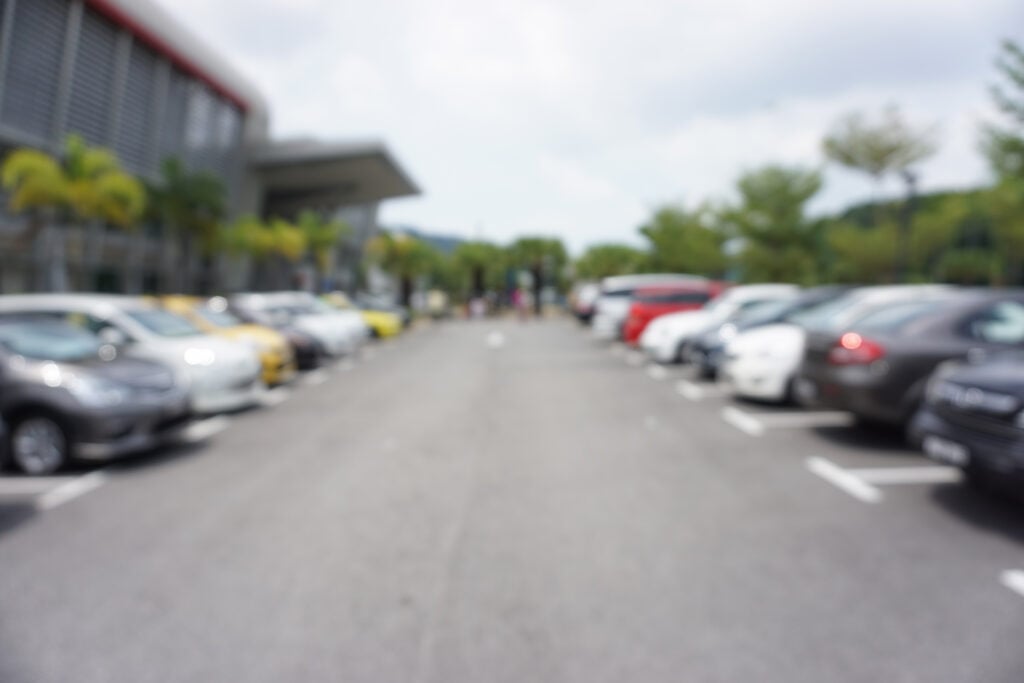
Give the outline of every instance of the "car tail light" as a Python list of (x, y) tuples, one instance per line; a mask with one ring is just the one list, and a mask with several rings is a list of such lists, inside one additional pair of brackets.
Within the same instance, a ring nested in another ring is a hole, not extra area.
[(878, 343), (865, 339), (856, 333), (851, 332), (843, 335), (837, 343), (830, 351), (828, 355), (828, 363), (835, 365), (866, 365), (885, 357), (885, 349)]

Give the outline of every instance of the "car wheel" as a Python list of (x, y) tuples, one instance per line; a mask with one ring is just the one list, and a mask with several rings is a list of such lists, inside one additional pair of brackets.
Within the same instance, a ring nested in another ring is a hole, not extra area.
[(20, 470), (30, 475), (43, 475), (53, 473), (65, 465), (70, 457), (70, 441), (66, 430), (57, 420), (47, 415), (37, 414), (18, 419), (12, 426), (10, 434), (10, 459)]

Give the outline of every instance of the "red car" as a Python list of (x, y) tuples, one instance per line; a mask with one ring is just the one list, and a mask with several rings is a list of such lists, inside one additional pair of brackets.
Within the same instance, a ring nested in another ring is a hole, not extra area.
[(717, 296), (728, 286), (724, 283), (709, 281), (669, 285), (662, 285), (639, 288), (634, 292), (628, 318), (623, 329), (623, 338), (629, 345), (636, 345), (647, 325), (655, 318), (666, 314), (702, 308), (707, 302)]

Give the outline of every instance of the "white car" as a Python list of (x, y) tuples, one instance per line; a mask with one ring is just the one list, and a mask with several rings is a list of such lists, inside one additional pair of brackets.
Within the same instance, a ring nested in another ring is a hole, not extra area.
[(260, 398), (263, 389), (260, 360), (255, 349), (246, 344), (204, 334), (185, 319), (139, 297), (99, 294), (26, 294), (0, 297), (0, 315), (13, 314), (67, 321), (92, 332), (108, 343), (123, 349), (127, 355), (164, 362), (179, 372), (179, 376), (187, 383), (190, 410), (198, 415), (236, 410), (254, 405)]
[(231, 297), (231, 304), (243, 310), (258, 312), (261, 316), (280, 324), (287, 324), (312, 337), (327, 355), (336, 357), (355, 352), (370, 336), (370, 330), (357, 310), (342, 310), (332, 307), (308, 292), (298, 291), (280, 292), (239, 294)]
[(604, 278), (601, 282), (599, 295), (593, 305), (593, 313), (590, 321), (593, 334), (597, 338), (603, 340), (614, 340), (620, 338), (622, 329), (628, 317), (634, 291), (641, 287), (684, 282), (704, 282), (707, 278), (685, 274), (637, 274), (639, 275), (616, 276)]
[(756, 284), (736, 286), (725, 291), (701, 309), (668, 314), (656, 318), (648, 324), (640, 338), (640, 347), (653, 360), (664, 363), (675, 362), (683, 359), (682, 355), (686, 343), (713, 327), (721, 324), (737, 312), (765, 302), (793, 298), (801, 291), (796, 285), (784, 284)]
[(875, 286), (858, 288), (842, 296), (793, 316), (793, 322), (765, 326), (741, 333), (727, 344), (720, 372), (720, 382), (736, 395), (771, 402), (785, 402), (794, 399), (794, 378), (803, 360), (806, 340), (805, 328), (841, 330), (880, 306), (938, 296), (949, 291), (949, 287), (942, 285), (910, 285), (906, 286)]

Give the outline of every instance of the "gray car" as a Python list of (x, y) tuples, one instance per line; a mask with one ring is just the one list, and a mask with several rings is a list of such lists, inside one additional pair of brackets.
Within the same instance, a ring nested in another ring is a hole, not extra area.
[(183, 381), (163, 363), (120, 355), (117, 350), (86, 331), (61, 322), (0, 319), (0, 414), (8, 427), (6, 459), (20, 470), (32, 475), (51, 474), (73, 459), (108, 460), (150, 448), (177, 434), (190, 420), (188, 397)]

